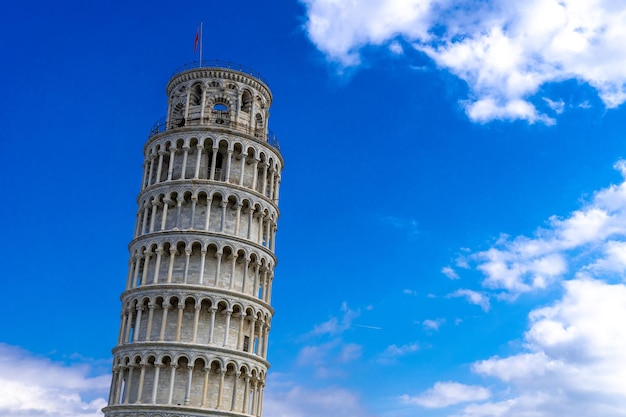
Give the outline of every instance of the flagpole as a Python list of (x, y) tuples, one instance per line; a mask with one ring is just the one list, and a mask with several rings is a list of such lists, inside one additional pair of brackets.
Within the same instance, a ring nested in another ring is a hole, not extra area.
[(200, 61), (199, 66), (202, 67), (202, 55), (203, 43), (202, 24), (203, 24), (201, 20), (200, 25)]

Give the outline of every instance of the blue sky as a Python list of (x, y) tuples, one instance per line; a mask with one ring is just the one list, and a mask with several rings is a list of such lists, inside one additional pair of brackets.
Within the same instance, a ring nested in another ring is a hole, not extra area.
[(279, 138), (286, 165), (282, 177), (273, 319), (269, 350), (271, 366), (264, 406), (265, 417), (371, 417), (626, 416), (626, 180), (626, 47), (626, 7), (616, 0), (453, 1), (449, 0), (322, 0), (258, 2), (230, 1), (77, 2), (13, 2), (5, 5), (0, 30), (1, 75), (0, 96), (2, 192), (4, 317), (0, 322), (0, 414), (7, 417), (97, 417), (108, 393), (111, 353), (119, 329), (120, 295), (125, 281), (143, 161), (142, 148), (152, 123), (166, 113), (165, 85), (175, 69), (194, 60), (193, 41), (199, 20), (204, 22), (204, 57), (235, 61), (262, 73), (275, 96), (269, 125)]

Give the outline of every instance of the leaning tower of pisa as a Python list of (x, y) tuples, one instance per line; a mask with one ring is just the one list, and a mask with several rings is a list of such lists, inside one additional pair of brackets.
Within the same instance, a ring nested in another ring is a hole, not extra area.
[(168, 114), (153, 126), (144, 149), (144, 164), (134, 237), (130, 244), (129, 270), (125, 291), (121, 294), (122, 308), (118, 343), (114, 350), (113, 374), (108, 405), (103, 410), (106, 417), (195, 416), (261, 416), (265, 382), (269, 364), (267, 360), (268, 338), (273, 311), (271, 304), (273, 273), (276, 262), (274, 253), (280, 180), (283, 163), (276, 140), (267, 127), (272, 94), (261, 77), (243, 68), (216, 62), (204, 62), (199, 67), (183, 69), (175, 73), (167, 85)]

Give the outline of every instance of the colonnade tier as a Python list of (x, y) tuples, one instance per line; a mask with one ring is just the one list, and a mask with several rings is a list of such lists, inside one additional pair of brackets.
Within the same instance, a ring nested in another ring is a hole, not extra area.
[(153, 190), (141, 194), (136, 219), (135, 238), (157, 232), (187, 230), (192, 231), (221, 233), (249, 240), (273, 251), (279, 213), (277, 209), (271, 205), (250, 197), (245, 193), (219, 188), (213, 190), (209, 187), (188, 185)]
[(191, 353), (181, 354), (176, 351), (167, 351), (150, 350), (142, 352), (118, 352), (114, 360), (113, 375), (109, 399), (109, 407), (118, 405), (130, 408), (144, 408), (148, 405), (173, 405), (234, 412), (257, 416), (261, 415), (263, 392), (267, 371), (265, 367), (252, 361)]
[[(198, 302), (193, 298), (185, 298), (158, 296), (153, 301), (141, 300), (135, 304), (131, 303), (122, 313), (118, 341), (118, 348), (128, 344), (164, 344), (168, 345), (191, 344), (200, 346), (227, 349), (233, 352), (242, 352), (266, 359), (271, 316), (267, 311), (259, 311), (242, 303), (223, 300), (216, 302), (210, 299), (204, 299)], [(178, 346), (183, 350), (187, 347)]]
[(283, 163), (282, 158), (267, 145), (258, 144), (235, 135), (222, 134), (216, 137), (214, 133), (208, 132), (203, 135), (191, 134), (164, 134), (156, 137), (146, 145), (142, 184), (142, 191), (157, 184), (166, 183), (178, 180), (202, 180), (223, 182), (243, 187), (267, 198), (277, 205)]
[(158, 239), (148, 239), (136, 242), (131, 247), (131, 255), (126, 283), (126, 290), (137, 288), (148, 288), (155, 285), (168, 286), (179, 285), (194, 286), (193, 291), (225, 291), (235, 293), (239, 296), (254, 298), (270, 304), (275, 261), (272, 254), (231, 239), (222, 242), (219, 237), (205, 236), (201, 237), (194, 234), (189, 236), (163, 236)]

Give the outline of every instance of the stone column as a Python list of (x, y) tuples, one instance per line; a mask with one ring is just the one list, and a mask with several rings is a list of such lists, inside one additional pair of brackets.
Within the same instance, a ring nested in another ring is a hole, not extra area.
[(128, 315), (126, 331), (125, 340), (128, 343), (130, 343), (130, 333), (132, 326), (132, 318), (134, 315), (132, 312), (132, 307), (129, 307), (128, 311)]
[(172, 179), (173, 174), (173, 170), (175, 163), (175, 154), (177, 153), (177, 149), (175, 148), (171, 148), (170, 151), (170, 155), (168, 165), (168, 174), (167, 181), (171, 181)]
[(189, 405), (192, 380), (193, 370), (193, 366), (192, 364), (188, 364), (187, 369), (187, 377), (188, 375), (187, 382), (184, 400), (184, 405)]
[(149, 164), (148, 159), (145, 159), (143, 165), (143, 175), (141, 187), (142, 190), (146, 188), (149, 179), (148, 178), (148, 172)]
[(252, 239), (251, 234), (252, 236), (252, 227), (254, 211), (253, 207), (250, 207), (248, 213), (248, 222), (247, 239), (250, 240)]
[(208, 343), (211, 344), (213, 343), (213, 339), (215, 323), (215, 317), (217, 309), (217, 307), (213, 306), (209, 309), (210, 313), (209, 334), (209, 339)]
[(242, 283), (242, 293), (246, 294), (246, 285), (248, 277), (248, 271), (250, 260), (248, 257), (244, 258), (243, 274)]
[(216, 165), (217, 161), (217, 156), (218, 150), (219, 148), (214, 145), (212, 149), (212, 156), (209, 179), (211, 180), (215, 180)]
[(237, 337), (237, 350), (243, 350), (244, 330), (244, 322), (246, 315), (243, 311), (238, 314), (239, 322), (239, 327)]
[(168, 399), (167, 404), (172, 404), (173, 395), (173, 391), (174, 387), (176, 370), (178, 366), (175, 364), (170, 364), (170, 379), (169, 383)]
[(179, 342), (181, 341), (181, 336), (182, 326), (183, 316), (185, 305), (183, 300), (180, 300), (177, 307), (178, 307), (178, 317), (177, 324), (176, 341)]
[(156, 181), (154, 182), (158, 183), (161, 181), (162, 169), (163, 162), (163, 158), (166, 153), (165, 151), (161, 150), (158, 153), (159, 157), (157, 169)]
[(199, 143), (197, 146), (197, 153), (196, 164), (195, 168), (194, 179), (198, 179), (200, 171), (201, 159), (203, 148), (202, 144)]
[(215, 256), (216, 256), (217, 259), (216, 266), (215, 283), (214, 286), (217, 287), (219, 286), (219, 281), (221, 265), (222, 254), (221, 252), (217, 252)]
[(243, 186), (245, 170), (247, 155), (243, 153), (241, 155), (240, 153), (241, 164), (239, 182), (238, 180), (238, 185)]
[(179, 195), (177, 199), (177, 205), (176, 218), (174, 230), (179, 230), (181, 226), (180, 227), (181, 219), (181, 215), (182, 205), (184, 201), (184, 196), (180, 195)]
[(209, 383), (210, 365), (208, 367), (204, 367), (203, 369), (204, 375), (204, 379), (201, 404), (200, 406), (203, 408), (207, 406), (207, 399)]
[(226, 370), (222, 369), (220, 371), (220, 380), (218, 394), (216, 409), (220, 409), (221, 407), (222, 398), (224, 385), (224, 380), (226, 372)]
[(166, 197), (164, 200), (164, 205), (162, 217), (161, 222), (161, 228), (160, 230), (162, 231), (166, 230), (166, 223), (169, 205), (170, 205), (174, 202)]
[(185, 262), (183, 279), (183, 283), (187, 285), (188, 279), (188, 273), (190, 257), (192, 253), (192, 248), (188, 247), (186, 248), (185, 249)]
[(173, 267), (174, 267), (175, 256), (177, 252), (177, 249), (175, 248), (170, 247), (170, 251), (168, 271), (167, 279), (166, 281), (168, 284), (172, 282)]
[(209, 231), (210, 222), (211, 206), (212, 202), (212, 198), (208, 196), (207, 197), (207, 206), (206, 213), (204, 230), (207, 231)]
[(162, 256), (163, 252), (164, 252), (161, 246), (160, 246), (155, 250), (157, 257), (156, 255), (156, 260), (155, 269), (153, 277), (153, 284), (157, 284), (159, 281), (159, 274)]
[(262, 193), (265, 197), (266, 196), (267, 186), (267, 180), (268, 164), (269, 163), (265, 162), (262, 164), (263, 172), (261, 195)]
[(230, 174), (232, 157), (233, 151), (232, 149), (228, 149), (227, 152), (226, 171), (224, 182), (229, 182), (230, 178)]
[(144, 211), (142, 221), (142, 223), (140, 235), (142, 235), (146, 233), (147, 227), (147, 223), (148, 215), (149, 211), (148, 202), (145, 202), (143, 206), (144, 207)]
[(155, 308), (156, 307), (154, 303), (149, 303), (148, 306), (148, 320), (145, 340), (150, 342), (151, 338), (151, 334), (153, 321), (153, 317)]
[(126, 323), (126, 314), (123, 310), (120, 316), (120, 320), (121, 322), (119, 331), (118, 336), (118, 340), (117, 344), (122, 344), (123, 342), (124, 331)]
[(226, 209), (228, 204), (228, 203), (227, 199), (225, 202), (224, 200), (220, 203), (220, 207), (222, 208), (221, 217), (221, 219), (220, 232), (224, 232), (225, 226)]
[(118, 367), (116, 368), (117, 372), (117, 381), (116, 388), (114, 404), (121, 404), (121, 390), (123, 382), (124, 367)]
[(155, 156), (152, 154), (149, 156), (150, 160), (149, 167), (149, 171), (147, 181), (147, 185), (149, 186), (153, 184), (152, 181), (152, 175), (153, 173)]
[(245, 374), (244, 398), (243, 401), (243, 406), (241, 412), (247, 414), (248, 414), (249, 410), (249, 398), (250, 394), (249, 390), (250, 380), (250, 376)]
[(234, 233), (236, 237), (237, 235), (238, 237), (240, 228), (241, 210), (243, 205), (241, 204), (237, 204), (236, 211), (236, 215), (235, 228)]
[(144, 386), (145, 372), (145, 365), (147, 365), (143, 362), (139, 364), (140, 368), (140, 375), (138, 389), (137, 398), (135, 399), (135, 403), (141, 403), (141, 398), (142, 400)]
[(227, 309), (225, 312), (226, 316), (225, 323), (225, 331), (224, 335), (223, 346), (226, 347), (228, 343), (228, 340), (230, 328), (230, 321), (232, 313), (232, 309)]
[(206, 261), (207, 250), (204, 247), (201, 251), (200, 273), (199, 280), (199, 284), (202, 285), (204, 284), (204, 273)]
[(248, 349), (247, 353), (253, 353), (254, 351), (255, 334), (256, 320), (255, 318), (251, 316), (250, 319), (250, 323), (249, 342)]
[(158, 384), (159, 386), (159, 382), (160, 368), (164, 365), (160, 364), (155, 364), (155, 369), (154, 384), (152, 389), (151, 400), (151, 404), (155, 404), (156, 403)]
[(196, 304), (194, 308), (194, 313), (193, 334), (192, 342), (197, 344), (197, 335), (199, 322), (199, 318), (201, 307), (201, 305), (197, 304)]
[(159, 205), (158, 201), (154, 200), (152, 200), (150, 204), (152, 205), (152, 212), (150, 218), (149, 232), (152, 233), (154, 232), (155, 222), (158, 206)]
[(150, 259), (152, 253), (147, 250), (144, 252), (144, 256), (143, 269), (140, 284), (141, 285), (146, 285), (147, 283), (147, 278), (149, 266)]
[(142, 313), (144, 309), (144, 305), (138, 305), (137, 307), (137, 311), (135, 324), (135, 328), (133, 336), (133, 341), (136, 342), (139, 340), (139, 332), (140, 330)]
[(231, 266), (231, 273), (229, 285), (229, 289), (233, 291), (235, 279), (236, 265), (236, 261), (238, 257), (237, 253), (233, 253), (231, 257), (232, 261)]
[(234, 376), (234, 380), (232, 396), (230, 411), (235, 411), (235, 410), (237, 395), (238, 380), (240, 376), (240, 372), (236, 371), (233, 376)]
[(125, 388), (124, 399), (123, 404), (129, 404), (130, 397), (132, 385), (132, 382), (133, 370), (135, 366), (134, 364), (129, 364), (128, 367), (128, 373), (127, 382), (125, 386)]
[(197, 196), (193, 195), (192, 194), (191, 201), (191, 210), (190, 221), (188, 229), (194, 229), (194, 225), (195, 215), (197, 200)]
[(258, 164), (260, 161), (259, 159), (255, 158), (253, 164), (253, 175), (252, 190), (256, 191), (258, 179)]
[(159, 341), (164, 341), (165, 334), (167, 325), (167, 319), (168, 313), (170, 306), (168, 301), (167, 305), (165, 301), (164, 300), (162, 304), (163, 310), (161, 324), (159, 339)]

